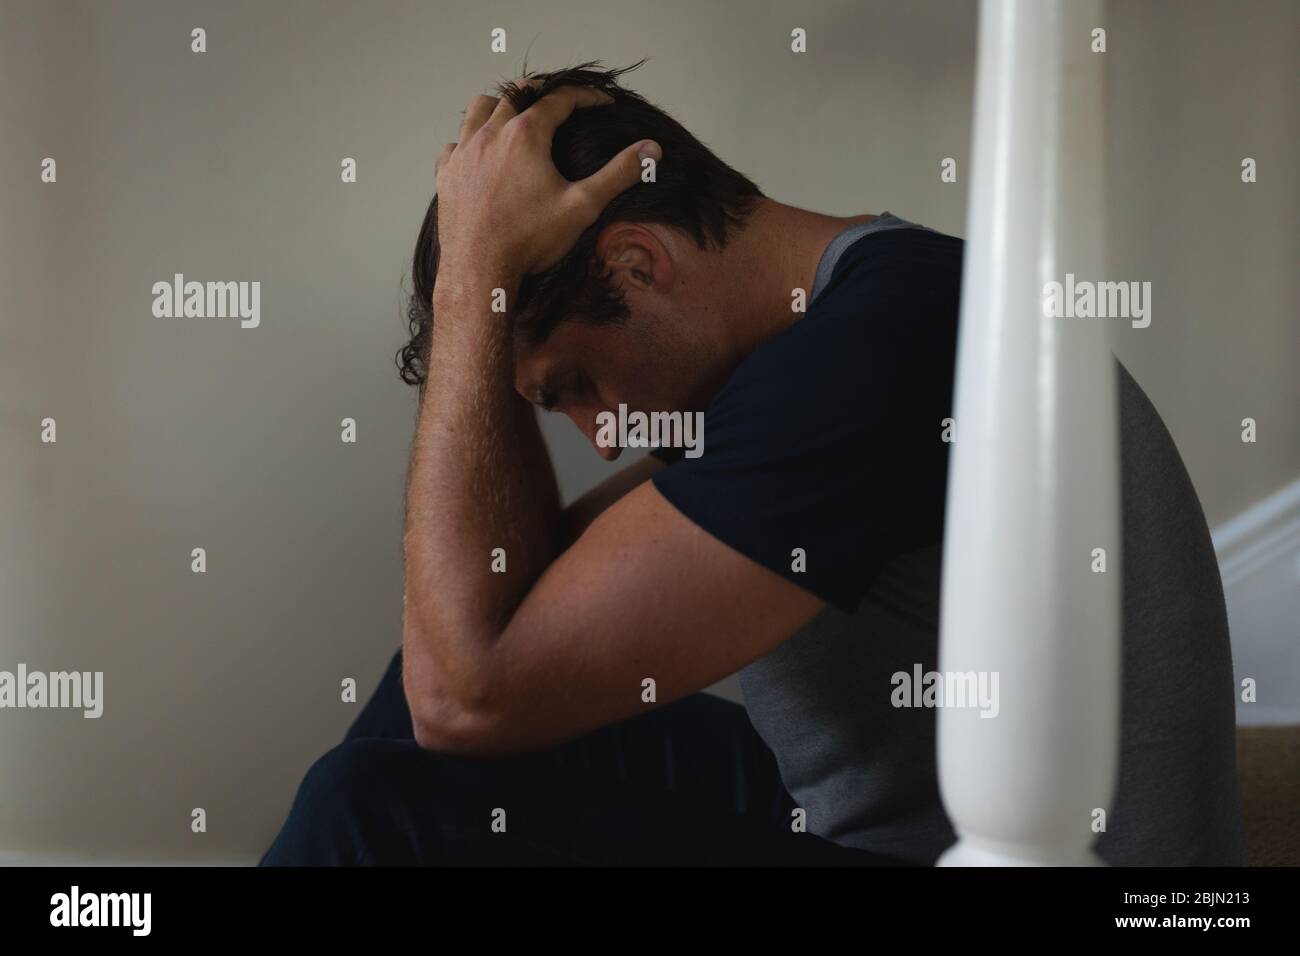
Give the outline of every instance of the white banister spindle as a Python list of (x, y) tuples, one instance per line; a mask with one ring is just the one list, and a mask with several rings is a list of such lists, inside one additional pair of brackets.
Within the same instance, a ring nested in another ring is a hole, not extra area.
[(1101, 27), (1101, 4), (1092, 0), (983, 0), (980, 15), (973, 152), (943, 575), (940, 672), (997, 674), (997, 714), (987, 718), (978, 707), (945, 706), (938, 714), (940, 792), (960, 839), (940, 860), (942, 865), (1093, 864), (1094, 823), (1109, 812), (1117, 772), (1120, 660), (1119, 456), (1115, 368), (1110, 345), (1113, 319), (1048, 317), (1043, 305), (1046, 283), (1104, 279), (1104, 53), (1092, 52), (1094, 29)]

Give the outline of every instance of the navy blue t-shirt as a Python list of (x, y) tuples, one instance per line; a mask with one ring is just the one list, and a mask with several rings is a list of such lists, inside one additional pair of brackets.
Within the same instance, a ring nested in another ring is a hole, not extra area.
[[(941, 801), (936, 773), (935, 709), (893, 706), (893, 674), (937, 669), (942, 537), (949, 444), (943, 440), (943, 419), (951, 417), (963, 242), (887, 215), (841, 232), (823, 254), (808, 313), (747, 357), (706, 409), (702, 457), (682, 459), (680, 450), (655, 452), (670, 464), (651, 478), (662, 494), (692, 521), (740, 552), (829, 602), (808, 625), (738, 673), (752, 725), (776, 755), (784, 785), (807, 815), (808, 831), (839, 843), (930, 865), (956, 837)], [(1123, 701), (1119, 778), (1107, 829), (1096, 845), (1108, 865), (1243, 865), (1246, 856), (1234, 757), (1235, 735), (1232, 666), (1222, 591), (1209, 530), (1173, 440), (1141, 388), (1121, 365), (1118, 370), (1124, 543)], [(791, 570), (796, 547), (806, 550), (807, 571)]]
[[(655, 486), (684, 516), (723, 542), (844, 611), (853, 612), (880, 567), (894, 554), (941, 540), (949, 444), (942, 440), (943, 420), (951, 415), (963, 242), (956, 238), (916, 226), (863, 235), (841, 253), (828, 282), (817, 292), (805, 315), (745, 358), (705, 411), (702, 456), (689, 460), (672, 448), (654, 451), (670, 465), (653, 476)], [(804, 550), (806, 570), (795, 571), (795, 548)]]

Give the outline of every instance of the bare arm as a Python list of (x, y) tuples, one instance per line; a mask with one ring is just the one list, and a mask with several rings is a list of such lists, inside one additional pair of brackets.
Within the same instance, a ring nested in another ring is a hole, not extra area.
[(566, 547), (575, 542), (600, 514), (665, 466), (660, 460), (651, 455), (647, 455), (610, 476), (564, 509), (562, 521), (562, 538)]
[[(406, 562), (404, 649), (404, 681), (422, 701), (436, 706), (462, 695), (474, 698), (485, 678), (478, 667), (493, 636), (503, 629), (530, 585), (553, 560), (560, 546), (561, 513), (554, 475), (531, 407), (513, 388), (508, 324), (490, 309), (492, 291), (502, 279), (468, 275), (451, 291), (439, 279), (431, 353), (438, 375), (430, 377), (423, 396), (409, 472), (404, 547)], [(427, 715), (450, 732), (461, 709), (455, 706)]]

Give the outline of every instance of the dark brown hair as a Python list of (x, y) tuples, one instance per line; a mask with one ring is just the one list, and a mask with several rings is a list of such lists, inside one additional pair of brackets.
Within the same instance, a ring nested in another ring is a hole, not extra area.
[[(605, 70), (595, 61), (549, 73), (524, 73), (526, 78), (542, 80), (538, 87), (503, 83), (496, 90), (520, 112), (559, 85), (595, 86), (615, 99), (610, 105), (578, 110), (555, 132), (551, 157), (562, 176), (574, 182), (595, 173), (625, 147), (642, 139), (652, 139), (663, 148), (654, 183), (639, 182), (614, 199), (565, 256), (551, 268), (523, 279), (514, 308), (515, 330), (531, 342), (542, 342), (563, 318), (594, 322), (622, 321), (629, 313), (621, 297), (609, 287), (608, 275), (595, 260), (595, 242), (603, 227), (614, 221), (653, 222), (678, 228), (692, 236), (700, 248), (725, 246), (733, 229), (743, 223), (763, 195), (754, 183), (725, 163), (668, 114), (618, 83), (619, 76), (643, 64), (644, 60), (625, 68)], [(396, 355), (401, 376), (408, 384), (423, 386), (428, 373), (433, 291), (438, 266), (437, 199), (434, 195), (419, 233), (412, 262), (412, 290), (407, 310), (411, 339)]]

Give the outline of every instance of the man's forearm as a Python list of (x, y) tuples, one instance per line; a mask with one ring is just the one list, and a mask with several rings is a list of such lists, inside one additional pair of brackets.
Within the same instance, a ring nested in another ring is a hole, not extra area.
[(510, 304), (519, 284), (497, 272), (480, 270), (441, 277), (435, 289), (428, 382), (421, 404), (408, 477), (405, 539), (405, 629), (409, 697), (413, 677), (421, 694), (481, 693), (484, 657), (533, 582), (556, 556), (561, 513), (554, 475), (531, 405), (515, 391), (509, 315), (492, 312), (493, 290), (502, 287)]
[(446, 144), (434, 168), (438, 198), (438, 256), (429, 365), (408, 480), (403, 679), (418, 741), (427, 747), (482, 739), (496, 717), (510, 706), (509, 678), (501, 678), (510, 642), (500, 640), (530, 589), (559, 551), (560, 512), (555, 480), (532, 409), (515, 391), (511, 317), (492, 311), (494, 289), (503, 289), (510, 310), (523, 275), (542, 273), (559, 262), (612, 199), (639, 181), (642, 153), (660, 159), (658, 147), (647, 140), (632, 144), (588, 177), (572, 182), (559, 173), (550, 156), (555, 131), (576, 109), (610, 105), (613, 95), (593, 88), (561, 86), (542, 95), (521, 113), (509, 98), (476, 97), (466, 111), (457, 142)]

